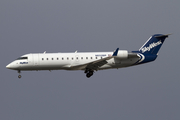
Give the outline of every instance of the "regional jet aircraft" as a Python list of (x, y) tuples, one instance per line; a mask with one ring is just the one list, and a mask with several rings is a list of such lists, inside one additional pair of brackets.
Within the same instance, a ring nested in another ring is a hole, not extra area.
[(157, 58), (159, 49), (160, 49), (163, 43), (168, 36), (169, 34), (165, 35), (161, 34), (156, 34), (152, 36), (147, 40), (147, 41), (139, 50), (135, 51), (128, 52), (127, 50), (119, 50), (119, 48), (118, 48), (113, 52), (84, 52), (66, 53), (33, 53), (24, 55), (20, 57), (6, 66), (6, 68), (14, 70), (17, 70), (19, 74), (17, 78), (21, 78), (21, 74), (20, 76), (21, 71), (42, 70), (83, 70), (86, 75), (87, 78), (91, 77), (94, 73), (95, 71), (107, 69), (115, 69), (132, 66), (141, 64), (153, 61)]

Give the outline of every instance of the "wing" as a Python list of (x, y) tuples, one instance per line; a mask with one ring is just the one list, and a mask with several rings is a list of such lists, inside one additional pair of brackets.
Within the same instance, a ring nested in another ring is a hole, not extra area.
[(95, 61), (88, 63), (76, 66), (71, 66), (71, 69), (77, 69), (81, 70), (88, 69), (94, 70), (98, 70), (98, 68), (108, 63), (107, 60), (108, 60), (116, 56), (117, 56), (117, 55), (119, 48), (117, 48), (115, 52), (114, 52), (112, 56), (109, 56)]

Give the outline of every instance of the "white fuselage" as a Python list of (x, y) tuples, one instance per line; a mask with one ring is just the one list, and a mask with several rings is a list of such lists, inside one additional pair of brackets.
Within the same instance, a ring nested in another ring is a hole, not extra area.
[[(85, 68), (83, 65), (105, 58), (109, 56), (112, 56), (113, 52), (83, 52), (79, 53), (75, 52), (76, 53), (44, 53), (28, 54), (21, 56), (20, 59), (18, 59), (14, 61), (5, 67), (16, 70), (62, 70), (60, 69), (69, 70), (85, 70)], [(132, 65), (138, 61), (140, 59), (136, 58), (131, 58), (115, 57), (108, 60), (107, 59), (107, 63), (99, 67), (97, 70), (107, 69), (116, 68), (127, 67)]]

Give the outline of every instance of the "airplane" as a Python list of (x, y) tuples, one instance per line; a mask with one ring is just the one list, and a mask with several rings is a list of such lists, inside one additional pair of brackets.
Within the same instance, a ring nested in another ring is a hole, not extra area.
[(14, 70), (17, 70), (19, 74), (17, 78), (21, 78), (21, 71), (30, 71), (37, 70), (35, 71), (44, 70), (50, 70), (48, 71), (55, 70), (83, 70), (86, 75), (87, 78), (89, 78), (93, 75), (95, 71), (107, 69), (115, 69), (133, 66), (142, 64), (154, 61), (157, 57), (158, 56), (158, 52), (165, 40), (170, 34), (162, 35), (164, 34), (156, 34), (151, 36), (139, 50), (135, 51), (128, 52), (127, 50), (119, 50), (119, 48), (118, 48), (113, 52), (79, 52), (75, 51), (74, 53), (45, 53), (47, 52), (41, 53), (34, 53), (26, 54), (18, 58), (6, 66), (6, 68)]

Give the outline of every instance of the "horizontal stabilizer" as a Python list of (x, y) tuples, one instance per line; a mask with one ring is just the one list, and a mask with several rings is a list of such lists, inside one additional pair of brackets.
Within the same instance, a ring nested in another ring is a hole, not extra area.
[(155, 36), (157, 38), (165, 37), (165, 38), (169, 36), (170, 35), (172, 34), (165, 34), (167, 35)]

